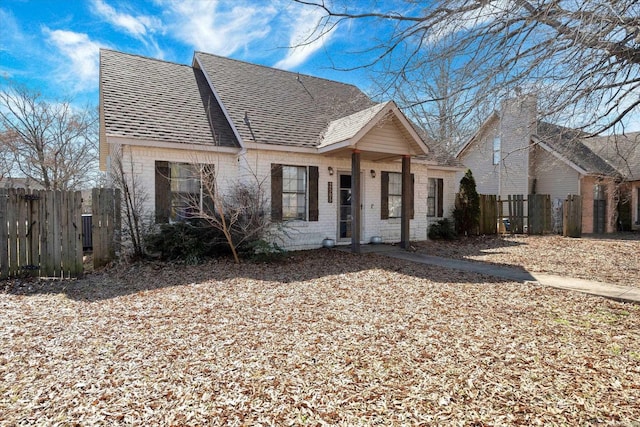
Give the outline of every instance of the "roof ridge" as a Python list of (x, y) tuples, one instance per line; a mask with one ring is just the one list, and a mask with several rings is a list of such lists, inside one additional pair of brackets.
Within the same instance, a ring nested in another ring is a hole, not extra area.
[(119, 54), (151, 61), (159, 62), (172, 65), (185, 66), (183, 67), (193, 68), (192, 65), (184, 64), (178, 62), (165, 60), (152, 57), (144, 56), (139, 54), (119, 51), (117, 50), (106, 48), (101, 47), (99, 50), (101, 55), (103, 50), (114, 53)]
[(216, 57), (225, 60), (233, 61), (238, 62), (252, 66), (264, 68), (275, 71), (289, 74), (294, 75), (306, 77), (318, 80), (330, 82), (336, 84), (353, 87), (359, 90), (364, 93), (357, 85), (351, 83), (347, 83), (336, 80), (320, 77), (294, 71), (291, 71), (267, 65), (261, 64), (215, 54), (201, 51), (194, 51), (194, 55), (201, 54)]

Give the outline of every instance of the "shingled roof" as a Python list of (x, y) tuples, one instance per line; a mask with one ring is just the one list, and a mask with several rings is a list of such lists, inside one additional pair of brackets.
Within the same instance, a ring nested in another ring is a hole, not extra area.
[[(240, 147), (243, 142), (290, 147), (317, 148), (329, 145), (363, 129), (372, 118), (390, 103), (377, 104), (355, 86), (334, 81), (268, 67), (196, 51), (191, 66), (102, 49), (100, 53), (101, 65), (100, 85), (103, 128), (105, 136), (180, 143), (211, 144), (226, 147)], [(419, 157), (435, 164), (460, 167), (459, 162), (437, 149)], [(419, 132), (422, 141), (430, 141)]]
[(589, 135), (581, 131), (545, 122), (539, 122), (538, 127), (537, 136), (545, 143), (558, 153), (585, 171), (589, 174), (616, 175), (617, 171), (582, 143), (582, 139)]
[(610, 165), (617, 170), (620, 175), (628, 180), (640, 180), (640, 132), (635, 132), (622, 135), (615, 135), (587, 138), (581, 141), (593, 152), (603, 159)]
[(105, 131), (108, 136), (114, 136), (180, 143), (206, 144), (233, 147), (239, 147), (237, 139), (214, 96), (201, 70), (184, 65), (103, 49), (100, 52), (100, 67), (101, 105)]
[(290, 146), (316, 147), (330, 122), (366, 109), (376, 104), (355, 86), (334, 81), (249, 63), (197, 51), (194, 57), (194, 67), (201, 67), (213, 84), (215, 91), (230, 117), (243, 141)]

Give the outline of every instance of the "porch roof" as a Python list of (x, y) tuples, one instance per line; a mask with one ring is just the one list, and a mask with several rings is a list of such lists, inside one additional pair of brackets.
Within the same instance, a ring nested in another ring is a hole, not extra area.
[(363, 159), (376, 161), (389, 160), (407, 155), (418, 156), (429, 154), (430, 150), (411, 124), (393, 101), (381, 103), (347, 116), (331, 121), (325, 130), (318, 146), (318, 153), (340, 156), (348, 156), (354, 150), (360, 150)]

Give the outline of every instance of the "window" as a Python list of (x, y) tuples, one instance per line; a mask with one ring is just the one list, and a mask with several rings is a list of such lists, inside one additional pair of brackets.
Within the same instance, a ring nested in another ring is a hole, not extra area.
[(443, 217), (443, 179), (439, 178), (429, 178), (428, 181), (427, 208), (427, 217)]
[(307, 180), (307, 172), (305, 167), (283, 166), (282, 169), (283, 180), (282, 197), (282, 218), (286, 220), (297, 219), (303, 220), (306, 219), (306, 202)]
[[(402, 214), (402, 173), (381, 171), (381, 219), (400, 218)], [(411, 174), (410, 202), (409, 211), (410, 209), (410, 218), (414, 217), (413, 205), (414, 175)]]
[(211, 205), (209, 200), (202, 187), (202, 175), (212, 166), (204, 165), (156, 161), (156, 222), (160, 223), (185, 221), (194, 218), (201, 209), (210, 209)]
[(402, 175), (399, 173), (389, 173), (388, 194), (388, 218), (397, 218), (401, 217), (402, 197)]
[(493, 164), (497, 166), (500, 162), (501, 158), (501, 141), (499, 136), (498, 136), (494, 138), (493, 143)]
[(175, 221), (183, 221), (194, 217), (198, 211), (202, 209), (202, 192), (199, 166), (180, 163), (170, 163), (170, 181), (171, 195), (170, 220)]
[(318, 209), (318, 167), (310, 166), (311, 167), (271, 164), (271, 194), (272, 220), (276, 221), (285, 220), (299, 220), (318, 221), (319, 212)]
[(636, 225), (640, 225), (640, 187), (638, 187), (637, 190), (637, 196), (636, 198), (637, 206)]

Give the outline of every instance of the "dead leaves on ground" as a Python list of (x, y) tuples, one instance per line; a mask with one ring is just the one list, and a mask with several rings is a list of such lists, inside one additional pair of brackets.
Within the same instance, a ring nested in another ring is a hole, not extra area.
[(593, 280), (620, 285), (640, 287), (640, 233), (627, 233), (620, 235), (606, 235), (602, 238), (584, 237), (579, 239), (562, 237), (557, 235), (533, 236), (522, 235), (486, 236), (463, 238), (452, 242), (440, 241), (429, 241), (416, 243), (420, 250), (431, 255), (509, 265), (522, 267), (529, 271)]
[(356, 255), (324, 250), (295, 254), (287, 263), (235, 265), (221, 261), (193, 267), (138, 265), (59, 286), (54, 283), (34, 284), (31, 291), (0, 294), (0, 424), (81, 425), (478, 425), (631, 425), (640, 418), (640, 307), (564, 291), (489, 279), (481, 276), (408, 263), (374, 255)]

